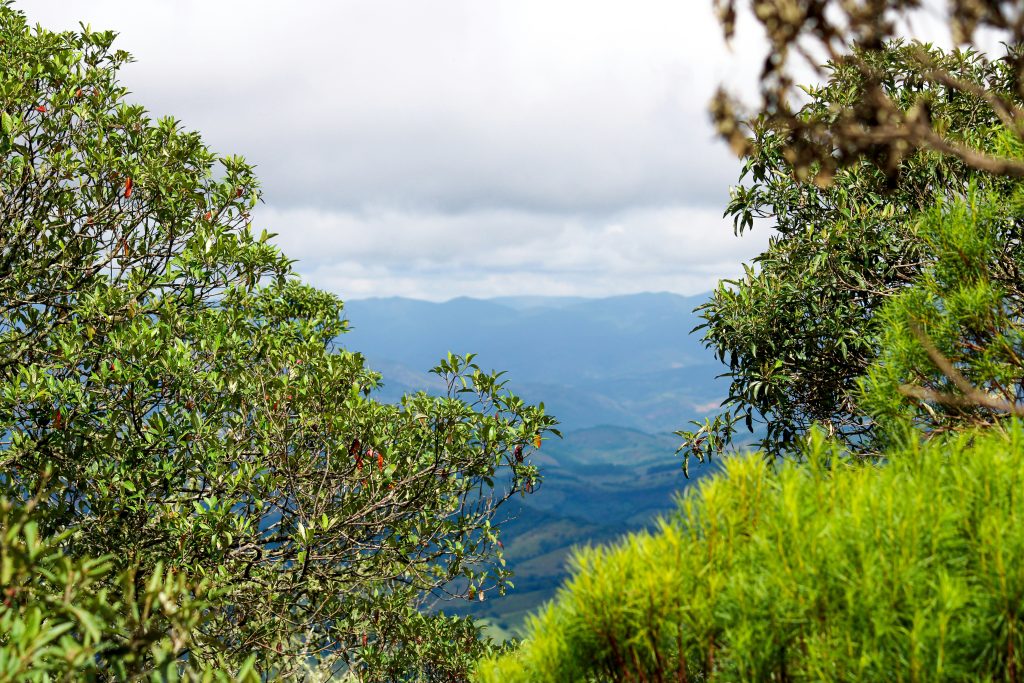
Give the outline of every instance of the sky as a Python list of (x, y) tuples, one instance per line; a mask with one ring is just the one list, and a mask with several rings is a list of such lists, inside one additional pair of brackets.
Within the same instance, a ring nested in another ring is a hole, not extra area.
[(251, 0), (23, 0), (16, 5), (48, 29), (72, 29), (81, 21), (121, 33), (116, 44), (137, 59), (122, 71), (122, 81), (155, 116), (172, 115), (196, 131), (219, 153), (242, 155), (257, 166), (266, 202), (253, 213), (255, 230), (269, 229), (304, 278), (347, 299), (400, 295), (432, 300), (513, 295), (605, 296), (645, 291), (669, 291), (689, 295), (710, 290), (719, 278), (739, 275), (742, 263), (764, 249), (770, 232), (765, 226), (737, 238), (723, 212), (740, 164), (715, 136), (705, 108), (718, 84), (753, 94), (759, 59), (757, 35), (742, 31), (729, 49), (723, 42), (708, 0), (312, 0), (290, 2)]

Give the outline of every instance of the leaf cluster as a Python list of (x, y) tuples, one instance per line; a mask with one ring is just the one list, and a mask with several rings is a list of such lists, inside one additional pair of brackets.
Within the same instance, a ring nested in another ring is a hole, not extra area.
[(913, 231), (935, 256), (915, 285), (894, 297), (880, 312), (881, 352), (860, 383), (862, 402), (878, 426), (879, 438), (900, 441), (978, 426), (999, 427), (1008, 416), (1021, 413), (1019, 406), (1024, 388), (1024, 292), (1021, 278), (1024, 256), (1020, 248), (1024, 219), (1024, 199), (1019, 190), (1010, 197), (973, 190), (962, 200), (940, 204), (924, 214)]

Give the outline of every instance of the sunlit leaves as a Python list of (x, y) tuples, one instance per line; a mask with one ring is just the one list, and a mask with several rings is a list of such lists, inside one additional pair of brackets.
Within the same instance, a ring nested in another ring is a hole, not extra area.
[(775, 471), (756, 456), (728, 459), (724, 474), (709, 479), (654, 531), (632, 535), (613, 547), (581, 550), (575, 554), (573, 575), (552, 603), (530, 618), (520, 651), (481, 664), (476, 680), (496, 683), (584, 681), (673, 680), (757, 681), (778, 680), (1009, 680), (1024, 666), (1019, 607), (1024, 585), (1024, 508), (1018, 503), (1024, 479), (1024, 432), (1018, 422), (1007, 425), (1006, 433), (969, 431), (951, 438), (890, 450), (884, 467), (850, 463), (836, 444), (817, 436), (802, 452), (809, 465), (788, 464)]

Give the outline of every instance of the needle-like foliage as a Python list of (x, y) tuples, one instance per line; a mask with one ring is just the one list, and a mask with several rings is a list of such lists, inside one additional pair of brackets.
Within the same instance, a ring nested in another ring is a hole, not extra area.
[(656, 532), (636, 534), (613, 547), (585, 549), (576, 554), (574, 575), (555, 600), (530, 620), (524, 644), (518, 652), (482, 663), (476, 679), (486, 683), (616, 681), (1020, 681), (1024, 675), (1024, 505), (1024, 426), (1014, 421), (1003, 433), (970, 431), (891, 451), (886, 466), (849, 463), (837, 445), (818, 435), (805, 446), (806, 465), (787, 463), (776, 472), (759, 457), (729, 458), (723, 476), (712, 478), (681, 502), (677, 513), (662, 522)]

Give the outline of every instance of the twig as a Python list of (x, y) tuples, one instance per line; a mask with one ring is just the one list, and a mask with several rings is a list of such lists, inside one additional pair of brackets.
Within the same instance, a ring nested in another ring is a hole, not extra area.
[(942, 354), (918, 325), (910, 322), (909, 329), (922, 346), (935, 366), (955, 385), (962, 395), (950, 394), (910, 384), (900, 385), (899, 390), (903, 395), (921, 400), (929, 401), (953, 408), (983, 407), (999, 412), (1007, 413), (1024, 418), (1024, 407), (1000, 398), (995, 397), (979, 389), (969, 382), (950, 360)]

